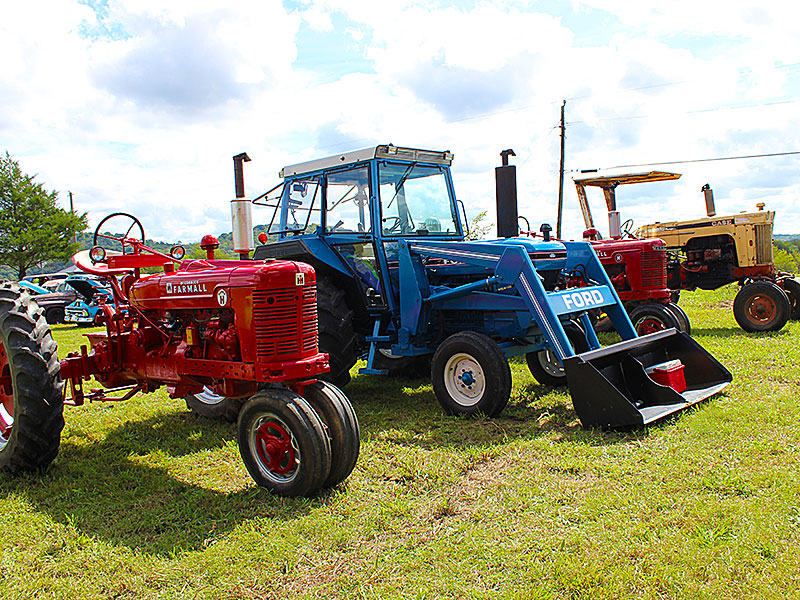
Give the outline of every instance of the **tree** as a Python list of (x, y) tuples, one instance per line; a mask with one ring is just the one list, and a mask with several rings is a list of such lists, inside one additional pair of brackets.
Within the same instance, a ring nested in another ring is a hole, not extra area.
[(57, 192), (47, 192), (42, 184), (34, 182), (34, 176), (24, 174), (15, 160), (6, 152), (4, 157), (0, 156), (0, 263), (14, 268), (21, 280), (31, 267), (49, 260), (65, 261), (79, 248), (73, 241), (75, 234), (87, 228), (88, 220), (86, 213), (79, 215), (63, 209), (57, 206)]

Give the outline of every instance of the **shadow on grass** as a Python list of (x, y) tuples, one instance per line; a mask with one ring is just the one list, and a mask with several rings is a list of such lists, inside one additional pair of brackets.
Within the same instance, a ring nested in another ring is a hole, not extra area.
[[(240, 461), (238, 451), (226, 451), (223, 465), (213, 462), (235, 438), (235, 425), (202, 419), (187, 412), (173, 412), (124, 423), (109, 432), (102, 442), (83, 444), (80, 438), (65, 438), (57, 461), (46, 474), (0, 479), (0, 494), (20, 493), (55, 520), (90, 536), (147, 553), (168, 556), (184, 551), (197, 551), (246, 522), (293, 520), (333, 501), (336, 491), (314, 499), (279, 498), (251, 485), (230, 493), (185, 481), (172, 474), (172, 467), (181, 468), (190, 460), (194, 469), (205, 469), (225, 483), (227, 470), (238, 469), (237, 478), (243, 470), (227, 461)], [(651, 429), (624, 431), (583, 430), (565, 392), (541, 385), (525, 385), (499, 417), (455, 417), (444, 414), (435, 397), (428, 379), (397, 379), (363, 376), (355, 378), (346, 391), (359, 417), (363, 440), (373, 440), (426, 449), (449, 448), (459, 451), (545, 436), (560, 442), (605, 445), (623, 443), (649, 435)], [(167, 465), (163, 467), (145, 463), (139, 457)]]
[(103, 540), (152, 554), (171, 555), (183, 551), (199, 550), (242, 523), (254, 519), (291, 520), (331, 501), (335, 491), (314, 499), (277, 497), (262, 489), (251, 486), (234, 492), (218, 491), (180, 480), (163, 468), (142, 464), (136, 458), (156, 451), (173, 459), (224, 447), (235, 437), (235, 425), (204, 420), (189, 413), (172, 413), (138, 421), (129, 422), (111, 431), (104, 442), (82, 445), (66, 440), (61, 446), (57, 460), (46, 473), (3, 478), (0, 482), (0, 494), (20, 493), (56, 521)]
[(723, 328), (719, 327), (714, 327), (710, 328), (692, 328), (692, 337), (696, 335), (718, 337), (748, 337), (755, 338), (768, 336), (769, 337), (779, 337), (791, 334), (785, 328), (778, 331), (747, 332), (740, 328), (736, 327)]
[(393, 379), (370, 376), (359, 376), (347, 388), (347, 393), (359, 417), (362, 433), (404, 445), (412, 445), (427, 449), (446, 447), (458, 450), (545, 436), (566, 442), (570, 441), (600, 445), (623, 443), (647, 435), (647, 429), (620, 431), (585, 429), (581, 426), (566, 389), (534, 384), (524, 385), (499, 416), (491, 418), (482, 415), (463, 417), (446, 415), (442, 410), (433, 392), (428, 379)]

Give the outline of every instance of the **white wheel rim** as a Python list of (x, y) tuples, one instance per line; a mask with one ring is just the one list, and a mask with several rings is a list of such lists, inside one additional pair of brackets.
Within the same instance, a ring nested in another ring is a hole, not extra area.
[(464, 353), (459, 353), (450, 357), (445, 366), (444, 379), (446, 389), (451, 398), (458, 404), (465, 407), (475, 406), (483, 397), (485, 390), (485, 379), (483, 370), (479, 362), (471, 355)]
[(537, 358), (542, 369), (550, 376), (560, 378), (565, 377), (565, 372), (562, 364), (551, 350), (548, 348), (537, 353)]
[(224, 401), (227, 397), (216, 394), (207, 387), (204, 387), (203, 391), (199, 394), (195, 394), (195, 399), (204, 404), (212, 406), (219, 404)]

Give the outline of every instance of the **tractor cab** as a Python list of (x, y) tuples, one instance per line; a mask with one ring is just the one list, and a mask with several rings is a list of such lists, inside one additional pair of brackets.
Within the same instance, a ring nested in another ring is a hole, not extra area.
[[(334, 278), (355, 281), (361, 289), (353, 289), (350, 294), (355, 302), (365, 301), (366, 306), (388, 306), (394, 310), (400, 305), (400, 288), (398, 277), (400, 247), (407, 243), (460, 242), (466, 238), (468, 226), (463, 204), (456, 199), (450, 169), (453, 157), (449, 151), (436, 151), (381, 145), (374, 147), (284, 167), (279, 174), (285, 181), (254, 200), (254, 204), (269, 207), (270, 220), (260, 238), (261, 243), (271, 240), (268, 256), (278, 256), (284, 251), (295, 257), (301, 245), (308, 261), (323, 273), (331, 273)], [(538, 263), (552, 274), (553, 286), (557, 273), (563, 268), (566, 251), (559, 242), (537, 242), (517, 240)], [(466, 281), (485, 275), (482, 269), (467, 268), (455, 255), (452, 259), (427, 259), (424, 264), (434, 285), (437, 279), (459, 277)], [(256, 248), (255, 258), (266, 256), (267, 247)]]

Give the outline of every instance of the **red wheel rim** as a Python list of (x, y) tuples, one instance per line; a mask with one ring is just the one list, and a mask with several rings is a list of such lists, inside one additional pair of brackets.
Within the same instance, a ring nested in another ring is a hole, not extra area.
[(653, 317), (645, 317), (637, 321), (636, 328), (637, 334), (641, 336), (665, 329), (664, 323), (658, 319)]
[(283, 425), (273, 420), (269, 420), (261, 423), (255, 431), (255, 447), (258, 458), (266, 470), (276, 475), (286, 476), (298, 467), (297, 453), (292, 443), (292, 437)]
[(0, 445), (3, 445), (8, 439), (10, 435), (14, 420), (14, 404), (13, 389), (10, 366), (6, 354), (4, 345), (0, 342)]
[(753, 323), (762, 324), (771, 320), (777, 311), (777, 307), (773, 299), (766, 295), (760, 295), (753, 296), (747, 304), (745, 313), (748, 319)]

